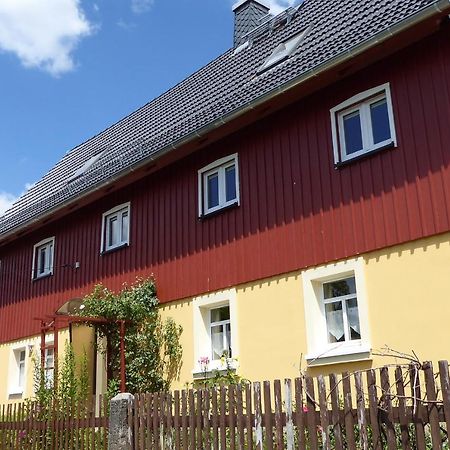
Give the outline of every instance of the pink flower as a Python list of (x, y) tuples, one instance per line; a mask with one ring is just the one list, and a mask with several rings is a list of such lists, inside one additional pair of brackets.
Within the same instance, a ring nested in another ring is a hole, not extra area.
[(209, 363), (209, 357), (205, 356), (201, 357), (200, 357), (198, 362), (199, 362), (200, 365), (208, 365)]
[(303, 406), (303, 413), (307, 413), (309, 411), (307, 406)]

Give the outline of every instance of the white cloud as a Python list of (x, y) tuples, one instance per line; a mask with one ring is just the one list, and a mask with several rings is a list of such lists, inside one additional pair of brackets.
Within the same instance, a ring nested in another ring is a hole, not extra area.
[[(286, 9), (286, 8), (296, 6), (302, 2), (304, 0), (261, 0), (261, 2), (270, 8), (270, 10), (271, 14), (276, 15), (277, 15)], [(237, 0), (235, 0), (233, 6), (239, 3)]]
[(150, 10), (151, 7), (153, 6), (154, 0), (131, 0), (131, 8), (134, 13), (139, 14), (144, 13)]
[(24, 189), (20, 195), (18, 196), (13, 195), (13, 194), (2, 191), (0, 191), (0, 217), (2, 216), (7, 209), (9, 209), (16, 200), (23, 195), (29, 190), (34, 187), (36, 183), (26, 183)]
[(273, 14), (276, 15), (280, 13), (284, 10), (289, 7), (295, 6), (301, 2), (301, 0), (266, 0), (266, 1), (270, 6), (271, 10), (269, 11)]
[(16, 199), (17, 198), (13, 195), (9, 193), (5, 192), (0, 192), (0, 216), (2, 216), (6, 210), (10, 208), (13, 203)]
[(0, 0), (0, 50), (14, 53), (20, 60), (25, 67), (34, 67), (42, 69), (56, 76), (74, 69), (75, 65), (72, 54), (81, 38), (87, 36), (93, 32), (93, 27), (86, 18), (80, 4), (80, 0)]

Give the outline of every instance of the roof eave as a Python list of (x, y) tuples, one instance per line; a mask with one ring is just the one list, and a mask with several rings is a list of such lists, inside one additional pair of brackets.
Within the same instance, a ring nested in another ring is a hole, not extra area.
[(441, 0), (425, 8), (414, 15), (386, 29), (367, 40), (327, 61), (320, 65), (313, 68), (299, 76), (248, 103), (248, 104), (225, 115), (156, 152), (149, 157), (132, 166), (128, 167), (107, 180), (96, 185), (76, 197), (69, 199), (26, 222), (12, 229), (0, 236), (0, 245), (14, 234), (23, 232), (28, 228), (99, 190), (107, 188), (119, 179), (146, 166), (170, 152), (186, 145), (197, 139), (204, 137), (208, 133), (237, 119), (274, 98), (291, 90), (306, 82), (338, 67), (359, 55), (426, 20), (441, 15), (447, 14), (450, 9), (450, 0)]

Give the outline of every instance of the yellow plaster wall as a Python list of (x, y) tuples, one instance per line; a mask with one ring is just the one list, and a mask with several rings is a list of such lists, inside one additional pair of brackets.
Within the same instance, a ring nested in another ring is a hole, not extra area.
[[(369, 318), (371, 327), (372, 347), (379, 350), (385, 345), (399, 351), (409, 353), (414, 350), (421, 360), (437, 361), (441, 359), (450, 359), (450, 234), (445, 234), (372, 253), (366, 256), (366, 278), (369, 300)], [(374, 365), (382, 365), (386, 359), (374, 356)]]
[(194, 351), (193, 344), (194, 340), (193, 327), (193, 315), (192, 302), (191, 298), (186, 300), (178, 301), (162, 306), (160, 310), (161, 316), (163, 320), (169, 317), (173, 318), (177, 324), (183, 326), (183, 331), (181, 337), (181, 342), (183, 349), (183, 363), (181, 368), (179, 380), (174, 384), (173, 388), (176, 389), (184, 388), (185, 384), (192, 382), (193, 377), (192, 372), (194, 368)]
[(272, 379), (298, 376), (300, 368), (300, 357), (306, 346), (306, 336), (304, 328), (298, 324), (304, 324), (304, 312), (300, 302), (300, 292), (301, 280), (299, 274), (291, 274), (255, 283), (251, 283), (238, 287), (237, 294), (239, 345), (239, 372), (241, 376), (251, 380), (272, 380)]
[(86, 357), (88, 376), (90, 381), (89, 386), (90, 387), (89, 394), (93, 393), (94, 384), (95, 356), (95, 332), (94, 328), (86, 325), (81, 325), (73, 324), (71, 333), (72, 335), (72, 345), (78, 372), (80, 372), (82, 362), (84, 357)]

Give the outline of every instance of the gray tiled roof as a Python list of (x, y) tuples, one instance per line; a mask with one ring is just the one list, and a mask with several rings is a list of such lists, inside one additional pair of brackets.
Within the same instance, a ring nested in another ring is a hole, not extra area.
[[(0, 220), (0, 236), (24, 225), (47, 212), (88, 192), (111, 177), (150, 158), (159, 151), (227, 115), (314, 68), (360, 44), (383, 30), (408, 18), (423, 9), (434, 4), (438, 0), (306, 0), (299, 11), (288, 24), (257, 36), (250, 47), (237, 53), (231, 49), (159, 97), (104, 131), (68, 152), (50, 171), (15, 203)], [(256, 71), (281, 41), (302, 30), (310, 24), (314, 24), (298, 51), (289, 59), (258, 76)], [(67, 179), (89, 159), (103, 151), (101, 158), (80, 177), (68, 184)]]

